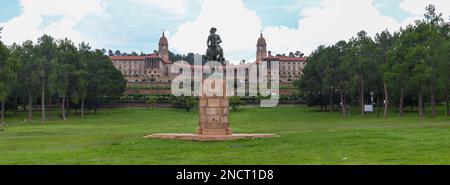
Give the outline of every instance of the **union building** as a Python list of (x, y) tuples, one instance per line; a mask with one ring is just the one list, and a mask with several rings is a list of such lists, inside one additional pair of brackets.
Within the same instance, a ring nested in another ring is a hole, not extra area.
[[(158, 50), (151, 54), (144, 56), (110, 56), (111, 60), (114, 65), (124, 76), (129, 83), (149, 83), (154, 82), (165, 83), (169, 83), (183, 70), (193, 70), (197, 68), (187, 65), (178, 65), (169, 59), (169, 43), (163, 32), (159, 41)], [(267, 61), (268, 68), (270, 69), (270, 63), (273, 61), (279, 61), (279, 67), (280, 83), (291, 83), (294, 81), (299, 79), (302, 74), (302, 72), (307, 63), (307, 58), (302, 55), (279, 56), (272, 56), (271, 51), (267, 51), (267, 45), (266, 40), (261, 32), (261, 34), (257, 41), (256, 48), (256, 60), (254, 63), (258, 64), (262, 61)], [(247, 72), (252, 63), (246, 64), (232, 65), (236, 72), (237, 71)], [(173, 65), (178, 69), (176, 73), (171, 73), (171, 69)]]

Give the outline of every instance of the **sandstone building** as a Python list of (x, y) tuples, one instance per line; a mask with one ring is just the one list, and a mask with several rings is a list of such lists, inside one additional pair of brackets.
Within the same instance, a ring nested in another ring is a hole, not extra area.
[[(178, 74), (174, 73), (170, 73), (173, 63), (169, 58), (169, 45), (168, 40), (163, 32), (159, 42), (158, 51), (146, 56), (112, 56), (110, 57), (115, 67), (122, 73), (129, 83), (138, 82), (144, 83), (153, 82), (168, 83)], [(257, 41), (256, 50), (256, 59), (255, 63), (258, 64), (262, 61), (267, 61), (268, 69), (271, 69), (271, 62), (275, 61), (279, 61), (280, 83), (291, 83), (294, 81), (299, 79), (302, 74), (302, 72), (307, 63), (307, 58), (302, 56), (272, 56), (270, 51), (267, 50), (267, 44), (262, 32)], [(247, 64), (233, 65), (236, 72), (246, 72), (252, 63)], [(197, 67), (177, 65), (180, 69), (175, 71), (179, 72), (183, 70), (199, 70)]]

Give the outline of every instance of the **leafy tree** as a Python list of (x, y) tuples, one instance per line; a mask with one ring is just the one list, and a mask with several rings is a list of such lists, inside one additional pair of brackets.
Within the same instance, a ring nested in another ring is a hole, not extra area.
[(51, 77), (52, 78), (53, 86), (56, 89), (57, 93), (61, 99), (61, 112), (63, 120), (66, 120), (67, 115), (66, 106), (68, 98), (69, 89), (71, 86), (71, 79), (74, 78), (76, 72), (76, 68), (73, 62), (79, 60), (78, 57), (77, 49), (74, 45), (73, 42), (67, 39), (63, 39), (58, 41), (58, 51), (57, 62), (55, 65), (55, 70)]
[(113, 51), (110, 49), (108, 51), (108, 56), (114, 56), (115, 55)]
[(338, 89), (339, 93), (341, 112), (342, 116), (346, 116), (347, 114), (347, 103), (346, 98), (349, 92), (349, 88), (351, 81), (351, 71), (348, 69), (351, 69), (350, 65), (351, 63), (351, 59), (353, 56), (353, 49), (350, 45), (350, 44), (344, 41), (339, 41), (334, 47), (337, 53), (337, 57), (336, 59), (338, 63), (336, 65), (335, 78), (335, 82), (337, 82), (336, 87)]
[(28, 110), (28, 117), (27, 121), (32, 123), (33, 119), (32, 111), (33, 107), (33, 98), (35, 93), (35, 89), (40, 88), (35, 85), (39, 83), (38, 78), (34, 75), (36, 75), (35, 68), (36, 70), (36, 62), (37, 58), (36, 49), (32, 41), (25, 41), (21, 46), (14, 44), (12, 48), (13, 55), (17, 57), (20, 67), (18, 71), (18, 83), (21, 85), (17, 87), (21, 91), (25, 91), (27, 95), (28, 103), (27, 102)]
[(116, 50), (114, 53), (115, 56), (121, 56), (123, 54), (119, 51), (121, 50)]
[(4, 124), (5, 110), (5, 101), (6, 101), (11, 90), (12, 86), (15, 82), (17, 75), (16, 70), (17, 72), (17, 60), (16, 56), (11, 54), (8, 48), (0, 41), (0, 95), (1, 113), (0, 124)]
[(242, 99), (238, 96), (233, 96), (229, 99), (229, 103), (232, 108), (232, 110), (236, 111), (237, 110), (239, 109), (239, 106), (244, 105), (246, 104), (241, 100)]
[(366, 82), (373, 79), (376, 67), (374, 59), (375, 45), (372, 39), (368, 37), (366, 31), (362, 31), (357, 34), (357, 38), (352, 39), (353, 46), (355, 49), (355, 57), (352, 61), (352, 70), (355, 73), (354, 78), (355, 84), (357, 84), (359, 101), (361, 111), (361, 115), (364, 116), (364, 110), (366, 87)]
[(387, 30), (375, 35), (376, 51), (376, 58), (378, 65), (377, 64), (378, 69), (380, 72), (378, 74), (380, 79), (383, 83), (384, 109), (383, 113), (383, 117), (386, 118), (388, 117), (388, 109), (390, 101), (389, 96), (389, 89), (388, 84), (392, 79), (390, 69), (391, 69), (388, 65), (388, 60), (387, 62), (388, 57), (388, 53), (392, 48), (394, 44), (396, 37), (393, 35)]
[(81, 116), (83, 119), (85, 112), (85, 101), (87, 97), (88, 92), (88, 75), (89, 77), (87, 66), (88, 68), (88, 63), (92, 61), (93, 60), (91, 48), (88, 43), (82, 42), (79, 46), (79, 50), (80, 60), (78, 63), (77, 67), (77, 71), (75, 77), (75, 89), (77, 97), (77, 98), (80, 102), (81, 106)]
[(37, 56), (35, 73), (39, 80), (41, 87), (41, 121), (43, 124), (46, 120), (45, 105), (45, 100), (48, 83), (49, 74), (51, 73), (51, 69), (53, 69), (52, 64), (53, 64), (52, 60), (56, 60), (57, 48), (56, 44), (54, 40), (50, 35), (44, 35), (38, 39), (38, 44), (36, 47), (36, 52)]
[(112, 63), (109, 57), (104, 55), (100, 50), (96, 50), (92, 52), (92, 56), (91, 60), (87, 64), (87, 87), (88, 91), (87, 95), (87, 99), (94, 107), (96, 113), (98, 103), (101, 98), (110, 97), (118, 97), (124, 93), (126, 89), (126, 81), (121, 72), (116, 69)]

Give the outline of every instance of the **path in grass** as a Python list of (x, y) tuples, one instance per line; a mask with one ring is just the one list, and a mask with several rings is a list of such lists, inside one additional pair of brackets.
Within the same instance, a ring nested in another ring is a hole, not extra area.
[[(197, 126), (197, 113), (171, 109), (124, 109), (102, 110), (97, 114), (90, 114), (84, 119), (73, 117), (66, 121), (52, 121), (44, 125), (36, 124), (23, 124), (7, 127), (0, 134), (0, 164), (450, 164), (450, 117), (440, 117), (418, 121), (416, 114), (408, 114), (406, 118), (394, 117), (387, 119), (373, 117), (361, 118), (355, 115), (348, 118), (341, 118), (338, 113), (324, 113), (303, 107), (286, 107), (267, 109), (248, 109), (231, 113), (231, 125), (235, 133), (274, 133), (282, 136), (278, 138), (221, 142), (197, 142), (145, 139), (141, 136), (153, 133), (185, 133), (194, 132)], [(8, 118), (9, 122), (24, 120), (25, 114), (12, 118)]]

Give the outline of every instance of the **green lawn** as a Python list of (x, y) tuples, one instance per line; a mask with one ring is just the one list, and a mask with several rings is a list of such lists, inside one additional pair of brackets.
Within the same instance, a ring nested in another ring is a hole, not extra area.
[[(423, 121), (419, 121), (415, 113), (408, 113), (406, 118), (393, 117), (384, 119), (371, 116), (364, 118), (354, 115), (348, 118), (341, 118), (338, 113), (323, 113), (311, 108), (301, 107), (281, 107), (279, 108), (265, 109), (261, 108), (247, 109), (231, 113), (231, 125), (235, 133), (274, 133), (281, 136), (277, 138), (220, 142), (199, 142), (147, 139), (142, 136), (153, 133), (190, 133), (195, 131), (197, 126), (197, 113), (171, 109), (126, 109), (100, 110), (98, 114), (90, 114), (84, 119), (73, 116), (66, 121), (55, 120), (43, 125), (37, 123), (8, 126), (0, 133), (0, 164), (450, 164), (450, 117), (427, 118)], [(25, 118), (25, 113), (15, 117), (9, 115), (7, 122), (17, 122)], [(40, 117), (36, 112), (35, 119)]]

